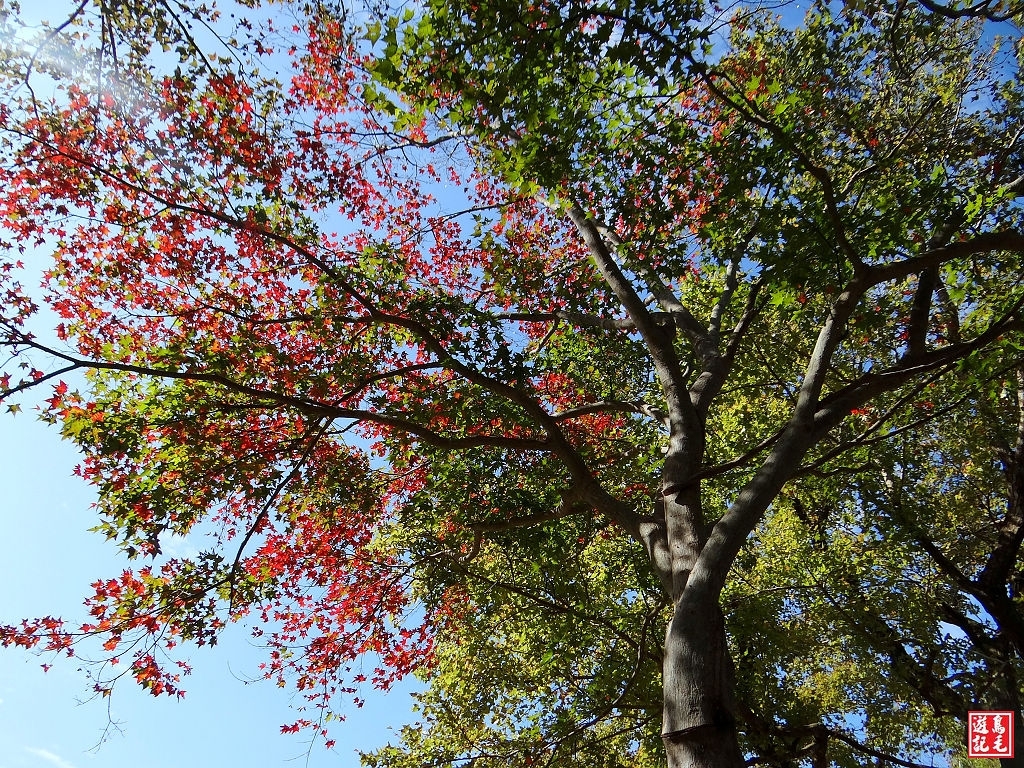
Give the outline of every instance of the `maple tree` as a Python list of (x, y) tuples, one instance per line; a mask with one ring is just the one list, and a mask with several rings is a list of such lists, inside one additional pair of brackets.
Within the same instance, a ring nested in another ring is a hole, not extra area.
[[(969, 707), (1019, 708), (1020, 448), (1020, 386), (1022, 119), (1013, 4), (817, 3), (799, 23), (770, 11), (660, 2), (424, 2), (411, 10), (318, 3), (279, 13), (237, 8), (235, 22), (207, 4), (82, 3), (37, 32), (1, 4), (0, 211), (3, 233), (0, 398), (15, 412), (22, 392), (51, 388), (41, 414), (84, 452), (78, 472), (97, 488), (101, 530), (140, 566), (94, 584), (84, 625), (48, 617), (0, 626), (0, 643), (65, 654), (98, 637), (97, 691), (125, 673), (155, 694), (181, 694), (181, 643), (213, 644), (228, 623), (245, 620), (268, 647), (265, 675), (306, 695), (305, 712), (282, 730), (328, 734), (331, 701), (417, 673), (430, 685), (418, 698), (422, 722), (364, 761), (395, 768), (433, 763), (679, 766), (912, 764), (919, 752), (959, 754)], [(53, 342), (36, 327), (38, 304), (20, 283), (26, 249), (51, 250), (42, 297), (59, 318)], [(209, 537), (196, 558), (163, 555), (170, 534)]]

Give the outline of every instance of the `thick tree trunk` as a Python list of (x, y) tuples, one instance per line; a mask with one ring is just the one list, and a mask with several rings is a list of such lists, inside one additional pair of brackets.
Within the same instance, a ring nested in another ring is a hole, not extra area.
[(669, 768), (740, 768), (745, 764), (737, 741), (733, 667), (727, 646), (724, 619), (716, 595), (702, 595), (691, 589), (684, 589), (667, 631), (664, 662), (664, 700), (663, 733)]
[(1004, 758), (1000, 759), (1000, 768), (1024, 768), (1024, 720), (1021, 715), (1020, 711), (1015, 709), (1014, 714), (1014, 756), (1011, 758)]
[[(1020, 711), (1017, 693), (1009, 693), (1001, 696), (990, 706), (975, 705), (975, 709), (983, 710), (987, 709), (1002, 710), (1009, 710), (1013, 712), (1014, 734), (1013, 747), (1014, 757), (1000, 759), (1000, 768), (1024, 768), (1024, 720)], [(1017, 681), (1010, 679), (1010, 684), (1015, 686)]]

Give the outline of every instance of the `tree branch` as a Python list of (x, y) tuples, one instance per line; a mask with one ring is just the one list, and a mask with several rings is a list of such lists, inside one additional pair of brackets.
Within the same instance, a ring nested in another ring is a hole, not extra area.
[(1014, 230), (1004, 230), (995, 232), (983, 233), (966, 240), (955, 242), (939, 247), (930, 249), (918, 256), (884, 264), (874, 265), (867, 267), (867, 280), (872, 285), (904, 278), (912, 274), (919, 273), (930, 267), (935, 267), (953, 259), (968, 257), (977, 254), (1000, 250), (1024, 253), (1024, 235)]
[(270, 508), (280, 494), (300, 471), (312, 454), (320, 440), (325, 434), (329, 421), (324, 421), (310, 430), (311, 438), (302, 453), (295, 462), (290, 470), (273, 489), (250, 526), (238, 547), (227, 578), (229, 586), (228, 608), (230, 612), (233, 608), (238, 568), (245, 549), (251, 539), (260, 527), (262, 522), (267, 516)]
[(936, 266), (930, 266), (922, 270), (918, 276), (918, 283), (913, 299), (907, 327), (907, 346), (904, 358), (908, 363), (921, 358), (926, 350), (926, 344), (930, 321), (932, 296), (938, 280), (938, 272)]
[(1005, 11), (996, 10), (1003, 4), (987, 0), (981, 0), (975, 4), (962, 7), (956, 7), (952, 4), (946, 5), (929, 0), (917, 0), (921, 5), (931, 12), (950, 19), (983, 18), (997, 22), (1006, 21), (1024, 12), (1024, 4), (1008, 4)]
[(292, 408), (299, 412), (321, 418), (358, 420), (389, 427), (418, 439), (432, 446), (452, 450), (476, 447), (501, 447), (511, 450), (552, 452), (551, 440), (488, 435), (474, 435), (463, 437), (448, 437), (440, 434), (426, 426), (403, 418), (361, 409), (342, 407), (314, 399), (276, 392), (240, 383), (222, 374), (157, 367), (134, 364), (80, 359), (37, 342), (27, 342), (31, 347), (72, 364), (60, 370), (83, 369), (121, 371), (152, 377), (211, 383), (221, 386), (230, 391), (280, 406)]
[(1007, 491), (1007, 503), (1006, 514), (998, 523), (996, 541), (987, 561), (976, 581), (989, 592), (1005, 591), (1007, 582), (1017, 562), (1021, 546), (1024, 541), (1024, 370), (1017, 369), (1015, 373), (1018, 414), (1017, 432), (1015, 446), (1001, 456)]
[[(605, 330), (637, 330), (637, 326), (633, 318), (607, 318), (575, 312), (561, 310), (553, 312), (510, 312), (496, 313), (491, 315), (494, 319), (527, 322), (543, 323), (561, 320), (580, 327), (597, 328)], [(651, 312), (650, 316), (654, 324), (662, 328), (673, 327), (672, 314), (665, 312)]]

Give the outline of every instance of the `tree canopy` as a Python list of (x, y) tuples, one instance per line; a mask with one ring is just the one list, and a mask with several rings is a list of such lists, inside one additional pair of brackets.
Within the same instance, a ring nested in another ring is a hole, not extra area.
[[(295, 724), (329, 741), (332, 702), (416, 673), (428, 686), (400, 740), (363, 758), (370, 767), (556, 765), (592, 768), (903, 765), (965, 758), (964, 725), (970, 709), (1021, 710), (1024, 621), (1020, 548), (1024, 535), (1024, 370), (1022, 354), (1024, 131), (1017, 3), (857, 2), (736, 6), (655, 0), (428, 0), (412, 5), (317, 3), (222, 9), (188, 0), (151, 3), (83, 1), (38, 27), (15, 4), (0, 2), (0, 347), (0, 399), (12, 413), (33, 389), (50, 394), (39, 414), (83, 451), (79, 474), (98, 491), (99, 528), (133, 563), (119, 576), (94, 582), (85, 621), (48, 616), (0, 625), (0, 644), (68, 655), (90, 649), (97, 692), (126, 674), (155, 694), (181, 694), (184, 646), (214, 643), (229, 623), (242, 622), (267, 646), (266, 677), (306, 697)], [(24, 253), (49, 253), (41, 295), (25, 289)], [(173, 533), (205, 543), (196, 558), (169, 557), (161, 550)]]

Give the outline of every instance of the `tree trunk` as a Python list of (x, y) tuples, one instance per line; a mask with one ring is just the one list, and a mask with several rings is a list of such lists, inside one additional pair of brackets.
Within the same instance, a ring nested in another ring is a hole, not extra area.
[(1014, 724), (1014, 756), (1011, 758), (1000, 758), (1000, 768), (1024, 768), (1024, 720), (1021, 715), (1020, 711), (1015, 709), (1013, 718)]
[[(1000, 758), (1000, 768), (1024, 768), (1024, 722), (1017, 701), (1018, 697), (1012, 693), (1001, 698), (991, 709), (1013, 710), (1014, 738), (1014, 756), (1010, 758)], [(976, 707), (981, 710), (989, 707)]]
[(716, 595), (700, 594), (688, 587), (678, 601), (667, 631), (663, 672), (664, 678), (663, 733), (669, 768), (741, 768), (745, 763), (737, 741), (733, 667), (727, 646), (724, 619)]

